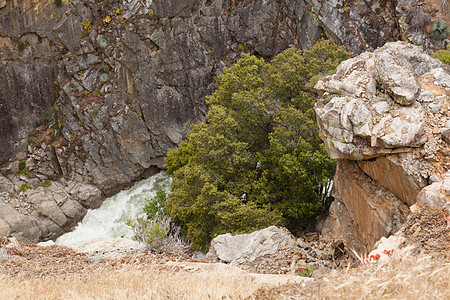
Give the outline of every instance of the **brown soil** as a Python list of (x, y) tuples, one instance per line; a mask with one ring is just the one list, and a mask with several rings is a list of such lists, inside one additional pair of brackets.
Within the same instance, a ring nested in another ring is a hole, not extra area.
[(16, 247), (9, 245), (8, 239), (0, 237), (0, 247), (3, 246), (3, 254), (0, 253), (0, 274), (15, 276), (23, 278), (62, 277), (75, 274), (81, 275), (100, 270), (110, 271), (121, 268), (127, 265), (132, 265), (137, 268), (152, 264), (157, 264), (163, 266), (169, 261), (176, 261), (187, 258), (180, 254), (137, 254), (115, 259), (104, 259), (76, 252), (68, 247), (56, 245), (43, 247), (35, 245), (23, 245)]
[(406, 240), (400, 247), (411, 246), (415, 247), (415, 253), (422, 252), (433, 252), (437, 251), (441, 252), (450, 252), (450, 229), (447, 223), (446, 217), (450, 214), (446, 209), (435, 210), (423, 208), (416, 213), (411, 215), (405, 225), (403, 226), (402, 233)]

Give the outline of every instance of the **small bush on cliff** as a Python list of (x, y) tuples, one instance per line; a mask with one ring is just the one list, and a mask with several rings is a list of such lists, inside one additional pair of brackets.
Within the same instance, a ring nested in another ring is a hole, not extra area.
[(446, 39), (449, 35), (450, 33), (450, 29), (448, 25), (445, 21), (441, 20), (437, 20), (439, 21), (434, 22), (431, 26), (430, 32), (432, 37), (438, 40), (442, 40)]
[(432, 56), (432, 57), (440, 60), (444, 62), (445, 63), (450, 65), (450, 48), (446, 50), (440, 50), (435, 52)]
[(190, 244), (186, 239), (181, 236), (180, 228), (172, 222), (170, 216), (160, 215), (156, 215), (150, 219), (137, 218), (135, 219), (128, 219), (125, 224), (131, 227), (137, 239), (138, 240), (145, 243), (148, 251), (167, 252), (185, 251), (190, 248)]
[(158, 189), (156, 193), (156, 196), (149, 199), (148, 200), (146, 205), (145, 205), (143, 210), (146, 215), (146, 218), (149, 220), (153, 218), (157, 215), (163, 215), (164, 213), (164, 207), (166, 199), (166, 192), (162, 189)]
[(247, 54), (219, 78), (219, 88), (206, 100), (210, 108), (206, 121), (190, 127), (192, 132), (179, 148), (169, 151), (166, 160), (167, 173), (173, 177), (172, 192), (167, 198), (165, 209), (173, 219), (181, 225), (182, 231), (193, 241), (195, 249), (205, 249), (210, 239), (222, 233), (245, 233), (271, 225), (286, 225), (294, 234), (314, 222), (316, 216), (325, 211), (328, 186), (334, 173), (335, 163), (329, 159), (318, 134), (318, 130), (313, 111), (314, 97), (311, 89), (313, 80), (320, 74), (325, 74), (335, 69), (340, 62), (351, 56), (346, 50), (327, 41), (322, 41), (306, 52), (292, 48), (278, 55), (269, 63)]

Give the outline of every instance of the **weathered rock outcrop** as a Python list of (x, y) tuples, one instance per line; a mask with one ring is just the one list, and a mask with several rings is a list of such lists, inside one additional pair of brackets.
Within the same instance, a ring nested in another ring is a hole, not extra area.
[[(163, 158), (168, 149), (176, 147), (189, 131), (189, 125), (204, 120), (207, 110), (204, 99), (215, 87), (214, 79), (222, 72), (223, 68), (234, 63), (243, 51), (269, 58), (290, 46), (308, 48), (323, 35), (357, 53), (372, 49), (399, 38), (402, 30), (395, 24), (404, 11), (395, 11), (390, 1), (385, 6), (365, 1), (353, 6), (349, 1), (281, 0), (218, 1), (202, 0), (152, 0), (64, 1), (59, 5), (54, 1), (37, 0), (33, 1), (5, 1), (0, 6), (0, 160), (2, 174), (12, 182), (14, 191), (2, 190), (5, 201), (16, 202), (21, 187), (26, 184), (36, 188), (48, 180), (57, 181), (64, 177), (63, 185), (73, 182), (88, 189), (98, 187), (102, 197), (111, 195), (140, 179), (155, 173), (163, 164)], [(48, 234), (38, 228), (47, 227), (58, 234), (68, 229), (79, 220), (90, 205), (83, 202), (97, 202), (97, 190), (93, 200), (81, 200), (80, 205), (72, 205), (71, 213), (51, 217), (44, 211), (37, 220), (29, 215), (33, 230), (23, 235), (28, 242), (48, 238)], [(36, 201), (22, 201), (30, 204), (30, 211), (64, 205), (64, 201), (46, 202)], [(17, 228), (6, 230), (0, 234), (22, 234), (16, 225), (0, 219), (1, 228)], [(48, 192), (60, 193), (51, 186)]]
[[(136, 180), (154, 174), (163, 164), (163, 158), (168, 149), (175, 147), (189, 131), (189, 125), (204, 120), (207, 110), (204, 98), (215, 87), (214, 78), (239, 58), (243, 50), (269, 58), (292, 45), (308, 47), (320, 37), (319, 26), (308, 25), (308, 35), (300, 37), (299, 25), (311, 14), (301, 1), (291, 1), (280, 6), (275, 0), (251, 1), (247, 3), (223, 1), (137, 1), (79, 1), (75, 0), (57, 5), (51, 1), (17, 2), (8, 1), (0, 9), (0, 161), (5, 179), (13, 185), (1, 191), (8, 206), (19, 214), (16, 222), (2, 218), (0, 222), (3, 235), (17, 235), (29, 242), (56, 236), (67, 230), (83, 216), (86, 209), (98, 205), (97, 192), (83, 200), (68, 191), (72, 185), (79, 185), (84, 189), (97, 188), (101, 197), (111, 195), (130, 185)], [(63, 177), (64, 193), (78, 204), (54, 198), (63, 191), (51, 185), (43, 192), (31, 193), (25, 190), (19, 198), (20, 189), (37, 188), (47, 180), (56, 181)], [(23, 233), (19, 223), (27, 224), (32, 232)], [(27, 215), (18, 207), (29, 204)], [(293, 11), (290, 4), (299, 2)], [(21, 222), (19, 215), (29, 222)]]
[(408, 207), (414, 204), (431, 208), (440, 208), (450, 200), (448, 188), (450, 160), (450, 147), (443, 134), (449, 125), (450, 73), (449, 66), (421, 52), (418, 47), (401, 42), (387, 44), (371, 53), (366, 53), (341, 63), (335, 75), (324, 78), (317, 83), (316, 88), (322, 95), (315, 107), (322, 138), (331, 157), (339, 161), (335, 179), (335, 198), (323, 234), (343, 237), (348, 244), (360, 250), (368, 249), (382, 236), (387, 236), (397, 231), (408, 214)]
[(289, 273), (293, 274), (298, 273), (305, 273), (304, 270), (308, 268), (312, 268), (318, 273), (322, 272), (328, 268), (335, 259), (343, 255), (343, 247), (342, 242), (337, 240), (326, 244), (322, 241), (315, 242), (306, 242), (301, 238), (296, 239), (287, 229), (282, 227), (271, 226), (264, 229), (247, 234), (236, 235), (226, 234), (217, 236), (211, 243), (211, 248), (207, 255), (214, 260), (216, 259), (252, 272), (265, 273), (278, 273), (282, 274)]

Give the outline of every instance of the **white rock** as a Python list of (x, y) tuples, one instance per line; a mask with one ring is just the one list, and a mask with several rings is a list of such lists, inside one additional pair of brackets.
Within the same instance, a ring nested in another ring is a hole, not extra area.
[(97, 238), (88, 242), (84, 242), (70, 245), (70, 247), (81, 253), (85, 253), (91, 255), (98, 255), (104, 258), (115, 258), (137, 253), (142, 253), (146, 251), (146, 245), (142, 243), (135, 241), (123, 238)]
[(427, 103), (433, 102), (435, 97), (434, 96), (430, 91), (422, 91), (419, 95), (418, 99), (416, 99), (420, 102)]
[(376, 114), (382, 114), (388, 111), (389, 111), (390, 107), (387, 101), (381, 101), (372, 105), (373, 109), (378, 113)]
[(38, 246), (44, 247), (51, 246), (55, 245), (55, 242), (51, 240), (49, 240), (49, 241), (37, 243)]
[(296, 240), (290, 232), (286, 229), (281, 227), (272, 226), (262, 230), (247, 234), (236, 235), (234, 236), (229, 233), (217, 236), (212, 242), (212, 249), (220, 260), (227, 262), (239, 264), (253, 261), (257, 258), (267, 255), (274, 255), (282, 247), (287, 247), (297, 248)]

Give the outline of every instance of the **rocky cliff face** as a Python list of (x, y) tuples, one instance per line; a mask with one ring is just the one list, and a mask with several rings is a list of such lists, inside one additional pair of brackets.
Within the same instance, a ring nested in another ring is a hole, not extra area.
[(322, 138), (331, 157), (339, 161), (335, 180), (335, 200), (332, 205), (330, 215), (325, 225), (324, 234), (343, 237), (349, 245), (361, 251), (367, 250), (382, 236), (386, 236), (397, 231), (409, 212), (409, 206), (414, 211), (419, 206), (439, 208), (450, 204), (450, 149), (447, 135), (449, 131), (450, 70), (449, 66), (421, 52), (418, 47), (400, 42), (387, 44), (371, 53), (366, 53), (342, 63), (335, 74), (319, 81), (315, 87), (322, 95), (315, 107)]
[[(321, 36), (318, 24), (310, 24), (311, 13), (302, 1), (287, 1), (281, 4), (274, 0), (236, 2), (232, 1), (161, 0), (149, 1), (76, 1), (63, 1), (59, 6), (53, 1), (38, 1), (2, 2), (0, 10), (0, 161), (2, 165), (1, 190), (0, 235), (13, 235), (23, 241), (35, 241), (55, 237), (68, 230), (83, 216), (88, 208), (99, 207), (102, 198), (128, 186), (140, 178), (148, 176), (162, 167), (164, 155), (169, 148), (174, 148), (189, 131), (189, 125), (203, 120), (208, 110), (203, 99), (215, 86), (214, 78), (220, 74), (223, 68), (235, 62), (243, 51), (269, 58), (290, 46), (308, 47)], [(306, 34), (300, 34), (303, 25)]]
[(216, 1), (204, 0), (145, 0), (63, 1), (60, 5), (55, 1), (0, 1), (0, 161), (2, 173), (0, 189), (3, 208), (0, 213), (0, 235), (15, 235), (24, 241), (35, 241), (54, 237), (71, 228), (85, 213), (86, 209), (97, 207), (102, 199), (157, 171), (163, 164), (163, 157), (168, 149), (176, 146), (189, 131), (189, 125), (203, 120), (207, 111), (204, 98), (215, 86), (214, 80), (226, 66), (233, 64), (243, 51), (269, 58), (290, 46), (307, 48), (323, 36), (345, 46), (356, 54), (401, 38), (403, 30), (397, 23), (404, 12), (389, 1), (382, 5), (376, 1), (363, 1), (353, 5), (352, 1), (281, 0)]

